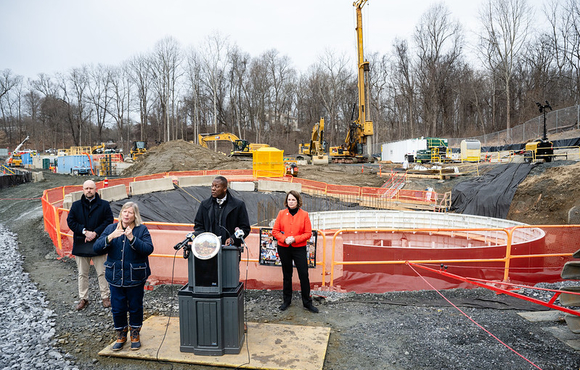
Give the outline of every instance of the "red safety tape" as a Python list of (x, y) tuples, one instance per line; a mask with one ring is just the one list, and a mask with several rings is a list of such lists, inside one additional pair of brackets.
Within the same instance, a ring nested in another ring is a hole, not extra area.
[(0, 200), (32, 200), (41, 199), (41, 197), (37, 197), (33, 198), (0, 198)]
[(541, 368), (519, 353), (501, 340), (477, 322), (458, 307), (454, 304), (448, 299), (438, 290), (423, 277), (412, 265), (407, 262), (406, 264), (426, 283), (435, 291), (446, 301), (453, 307), (456, 309), (466, 317), (477, 326), (499, 342), (500, 343), (513, 352), (532, 365), (538, 369), (542, 370)]

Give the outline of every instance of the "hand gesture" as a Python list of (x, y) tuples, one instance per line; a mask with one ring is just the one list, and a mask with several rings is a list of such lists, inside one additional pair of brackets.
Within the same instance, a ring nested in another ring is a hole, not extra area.
[(124, 234), (128, 239), (131, 243), (132, 242), (134, 237), (132, 233), (132, 228), (129, 226), (124, 230)]
[(122, 227), (121, 223), (120, 221), (117, 225), (117, 227), (108, 237), (109, 242), (118, 237), (125, 234), (125, 232)]

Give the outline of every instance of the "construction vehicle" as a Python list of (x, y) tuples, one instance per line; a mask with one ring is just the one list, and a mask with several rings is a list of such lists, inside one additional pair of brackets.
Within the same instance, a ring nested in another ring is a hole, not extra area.
[(130, 151), (131, 159), (135, 162), (139, 157), (147, 152), (147, 142), (145, 141), (134, 141), (132, 147)]
[[(373, 125), (373, 121), (367, 121), (367, 115), (365, 95), (366, 80), (368, 80), (369, 62), (364, 60), (363, 47), (362, 12), (362, 8), (368, 0), (358, 0), (352, 5), (356, 7), (357, 24), (356, 28), (357, 34), (357, 48), (358, 54), (357, 58), (358, 66), (358, 116), (354, 120), (354, 114), (356, 109), (356, 105), (354, 106), (349, 129), (344, 143), (340, 146), (330, 148), (330, 156), (333, 162), (366, 162), (372, 159), (371, 148), (367, 143), (368, 138), (374, 134)], [(364, 146), (367, 145), (367, 153), (364, 153)]]
[[(414, 161), (420, 163), (441, 163), (448, 162), (452, 161), (451, 151), (448, 145), (448, 139), (445, 139), (428, 137), (422, 140), (425, 140), (427, 149), (417, 150)], [(408, 158), (409, 162), (412, 162), (411, 158)]]
[(208, 142), (228, 141), (232, 143), (233, 147), (230, 153), (230, 156), (236, 156), (249, 157), (253, 156), (253, 152), (261, 148), (270, 146), (267, 144), (263, 144), (249, 143), (249, 141), (238, 138), (235, 134), (223, 132), (219, 133), (203, 133), (198, 135), (198, 143), (203, 147), (208, 148)]
[(290, 176), (297, 177), (298, 175), (298, 170), (299, 172), (297, 161), (292, 159), (286, 158), (284, 159), (285, 173), (288, 175), (292, 175)]
[(27, 136), (14, 150), (6, 161), (6, 164), (11, 167), (22, 167), (22, 159), (21, 154), (19, 151), (25, 142), (29, 140), (29, 136)]
[(324, 118), (321, 118), (319, 122), (314, 125), (312, 129), (311, 139), (309, 143), (301, 144), (299, 146), (299, 157), (303, 158), (307, 155), (313, 164), (328, 164), (327, 143), (324, 139)]
[(525, 147), (524, 156), (524, 161), (529, 162), (540, 160), (542, 159), (546, 162), (551, 162), (554, 156), (554, 152), (553, 143), (547, 139), (546, 114), (547, 109), (553, 110), (547, 100), (545, 106), (537, 102), (536, 104), (539, 108), (540, 112), (543, 113), (543, 135), (541, 139), (535, 140), (531, 142), (526, 143)]

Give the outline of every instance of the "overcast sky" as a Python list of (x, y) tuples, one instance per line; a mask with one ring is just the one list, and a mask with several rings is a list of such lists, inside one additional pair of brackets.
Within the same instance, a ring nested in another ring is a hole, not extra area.
[[(352, 0), (221, 0), (208, 1), (186, 0), (0, 0), (0, 70), (11, 69), (14, 74), (35, 78), (38, 73), (54, 74), (87, 64), (104, 64), (117, 65), (137, 54), (151, 52), (155, 43), (167, 36), (173, 36), (184, 48), (190, 46), (199, 47), (208, 36), (216, 31), (253, 57), (258, 57), (264, 51), (275, 48), (283, 55), (289, 56), (297, 70), (304, 72), (327, 50), (346, 55), (354, 62), (356, 57), (355, 12)], [(424, 13), (436, 2), (427, 0), (368, 0), (363, 9), (364, 51), (388, 54), (395, 38), (410, 40), (410, 36)], [(445, 4), (454, 18), (462, 22), (467, 38), (478, 28), (477, 14), (483, 0), (445, 0)], [(541, 18), (541, 0), (527, 0), (536, 8), (536, 14)]]

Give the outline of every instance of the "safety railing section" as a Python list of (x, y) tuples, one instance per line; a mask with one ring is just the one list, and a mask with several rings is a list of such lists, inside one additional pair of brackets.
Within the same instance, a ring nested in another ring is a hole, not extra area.
[[(338, 280), (341, 288), (351, 291), (382, 292), (390, 290), (407, 290), (422, 289), (415, 284), (415, 277), (411, 270), (405, 269), (405, 264), (410, 263), (430, 265), (447, 270), (463, 277), (483, 279), (498, 283), (504, 282), (519, 283), (532, 285), (541, 282), (554, 282), (562, 280), (560, 273), (565, 263), (571, 259), (573, 254), (579, 247), (580, 225), (543, 225), (537, 226), (519, 225), (514, 227), (478, 229), (464, 228), (429, 229), (425, 228), (395, 229), (380, 228), (354, 229), (339, 229), (333, 234), (332, 239), (329, 286), (333, 288)], [(450, 287), (449, 281), (438, 281), (439, 287), (443, 288)], [(339, 279), (335, 278), (337, 269), (340, 269)], [(453, 287), (462, 286), (459, 281)], [(430, 277), (437, 280), (437, 276)]]

